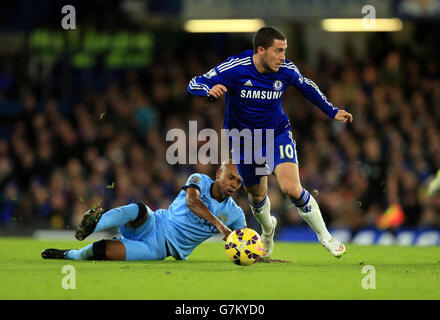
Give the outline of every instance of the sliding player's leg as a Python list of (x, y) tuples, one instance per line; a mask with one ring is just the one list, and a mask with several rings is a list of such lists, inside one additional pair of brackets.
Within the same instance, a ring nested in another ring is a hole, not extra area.
[(62, 250), (56, 249), (47, 249), (42, 252), (42, 257), (46, 259), (57, 259), (80, 260), (116, 260), (120, 261), (139, 260), (162, 260), (167, 256), (166, 249), (160, 247), (154, 244), (144, 241), (122, 238), (124, 239), (102, 240), (98, 241), (79, 249)]
[(82, 248), (78, 249), (69, 249), (65, 250), (55, 249), (47, 249), (42, 252), (41, 255), (44, 259), (58, 259), (81, 260), (125, 260), (126, 255), (126, 251), (124, 245), (118, 240), (101, 240), (90, 244)]
[(312, 195), (305, 189), (301, 185), (299, 175), (298, 165), (291, 162), (286, 162), (276, 165), (274, 172), (281, 190), (292, 202), (297, 208), (300, 215), (316, 233), (319, 242), (336, 257), (339, 257), (345, 253), (345, 246), (340, 242), (332, 237), (327, 229), (321, 213), (318, 204)]
[(85, 213), (79, 225), (75, 234), (75, 238), (79, 240), (83, 240), (91, 234), (91, 233), (106, 230), (123, 226), (127, 224), (140, 224), (148, 218), (148, 212), (145, 206), (141, 203), (133, 203), (128, 205), (123, 206), (112, 209), (106, 212), (102, 208), (96, 207), (89, 210)]
[[(76, 231), (75, 236), (78, 240), (83, 240), (92, 233), (126, 225), (136, 228), (148, 219), (149, 214), (145, 205), (141, 203), (134, 203), (127, 205), (112, 209), (106, 212), (101, 208), (95, 207), (87, 211), (84, 215)], [(100, 240), (77, 250), (73, 249), (69, 250), (47, 249), (42, 252), (41, 256), (46, 259), (61, 259), (84, 260), (94, 259), (95, 260), (125, 260), (126, 253), (125, 248), (121, 242), (116, 240)]]
[(148, 213), (144, 215), (144, 219), (137, 219), (118, 228), (121, 236), (112, 240), (102, 240), (95, 242), (77, 250), (73, 249), (67, 250), (47, 249), (42, 252), (42, 257), (46, 259), (60, 259), (83, 260), (161, 260), (165, 258), (169, 255), (165, 242), (165, 235), (157, 229), (155, 215), (145, 205)]

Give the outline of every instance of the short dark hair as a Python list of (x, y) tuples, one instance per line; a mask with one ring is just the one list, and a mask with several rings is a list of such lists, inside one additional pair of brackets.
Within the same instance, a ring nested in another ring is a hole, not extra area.
[(270, 47), (275, 39), (282, 40), (286, 40), (286, 36), (280, 31), (272, 27), (268, 26), (267, 27), (263, 27), (258, 30), (254, 36), (253, 41), (253, 45), (254, 53), (257, 53), (258, 47), (260, 46), (266, 49)]

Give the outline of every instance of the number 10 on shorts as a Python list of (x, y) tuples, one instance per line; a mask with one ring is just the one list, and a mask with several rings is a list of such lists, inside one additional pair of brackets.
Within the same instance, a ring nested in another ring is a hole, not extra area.
[(290, 144), (286, 144), (288, 145), (281, 145), (279, 146), (280, 152), (280, 159), (284, 159), (285, 157), (285, 156), (290, 159), (293, 159), (295, 154), (295, 151), (292, 145)]

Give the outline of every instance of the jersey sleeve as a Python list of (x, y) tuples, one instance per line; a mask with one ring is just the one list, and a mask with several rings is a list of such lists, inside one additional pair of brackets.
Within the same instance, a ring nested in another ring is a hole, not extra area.
[(339, 109), (335, 107), (329, 102), (324, 94), (320, 90), (316, 84), (311, 80), (307, 78), (302, 75), (297, 67), (292, 63), (287, 63), (286, 68), (291, 74), (291, 82), (290, 84), (300, 91), (302, 95), (306, 97), (312, 103), (323, 111), (329, 118), (333, 119), (338, 111)]
[(205, 180), (202, 175), (201, 175), (197, 173), (190, 175), (186, 183), (181, 189), (185, 190), (190, 187), (197, 189), (200, 193), (202, 195), (209, 191), (210, 186), (209, 185)]
[(229, 60), (215, 67), (203, 75), (193, 77), (189, 83), (187, 87), (187, 91), (191, 94), (203, 97), (208, 97), (209, 93), (213, 86), (217, 84), (222, 84), (227, 88), (231, 87), (232, 83), (229, 72), (228, 72), (221, 67), (228, 62)]

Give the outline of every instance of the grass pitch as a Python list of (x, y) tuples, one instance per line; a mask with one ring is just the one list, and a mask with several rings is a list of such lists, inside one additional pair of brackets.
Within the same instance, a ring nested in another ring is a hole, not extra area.
[[(276, 243), (273, 258), (290, 260), (294, 263), (258, 263), (248, 267), (237, 266), (226, 259), (223, 243), (217, 242), (204, 243), (195, 250), (186, 261), (177, 261), (170, 257), (162, 261), (132, 262), (99, 261), (43, 260), (40, 255), (41, 250), (48, 248), (78, 248), (91, 242), (61, 241), (44, 241), (32, 239), (0, 238), (0, 299), (120, 299), (179, 300), (228, 300), (355, 299), (440, 299), (440, 247), (363, 246), (347, 245), (347, 255), (337, 260), (318, 244)], [(75, 267), (76, 290), (63, 290), (62, 283), (64, 277), (71, 274), (61, 273), (66, 264)], [(372, 286), (375, 281), (375, 289), (364, 289), (362, 283)], [(368, 265), (374, 267), (374, 274)]]

